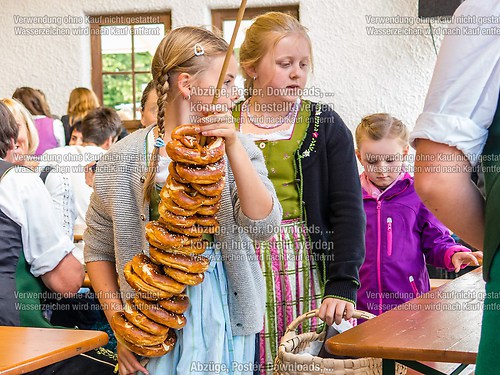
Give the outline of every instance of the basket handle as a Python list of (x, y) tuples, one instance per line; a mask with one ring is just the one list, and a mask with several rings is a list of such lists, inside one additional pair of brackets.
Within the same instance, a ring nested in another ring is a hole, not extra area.
[[(289, 324), (285, 333), (286, 334), (290, 332), (294, 332), (301, 323), (316, 316), (318, 316), (319, 310), (320, 309), (316, 309), (308, 312), (304, 314), (299, 316)], [(375, 317), (376, 316), (370, 313), (358, 310), (354, 310), (354, 312), (352, 318), (363, 319), (367, 319), (367, 320), (371, 319)]]

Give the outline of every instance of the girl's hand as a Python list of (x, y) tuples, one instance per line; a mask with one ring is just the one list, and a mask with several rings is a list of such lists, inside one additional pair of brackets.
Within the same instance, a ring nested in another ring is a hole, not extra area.
[(343, 300), (329, 297), (324, 299), (321, 305), (318, 316), (329, 325), (331, 325), (335, 322), (336, 324), (340, 324), (344, 318), (346, 320), (352, 318), (354, 311), (354, 304), (350, 302)]
[(479, 261), (482, 261), (483, 253), (479, 251), (475, 252), (458, 252), (454, 254), (451, 259), (452, 263), (455, 268), (455, 272), (457, 273), (463, 268), (467, 266), (471, 263), (476, 266), (480, 265)]
[(122, 375), (136, 374), (137, 370), (147, 375), (149, 375), (148, 371), (141, 365), (137, 359), (136, 355), (125, 347), (118, 341), (117, 346), (118, 364), (119, 374)]
[(218, 113), (214, 113), (205, 117), (203, 117), (198, 120), (198, 124), (200, 125), (200, 130), (202, 135), (207, 136), (221, 137), (225, 138), (226, 147), (231, 147), (238, 140), (234, 124), (234, 119), (231, 112), (220, 112)]

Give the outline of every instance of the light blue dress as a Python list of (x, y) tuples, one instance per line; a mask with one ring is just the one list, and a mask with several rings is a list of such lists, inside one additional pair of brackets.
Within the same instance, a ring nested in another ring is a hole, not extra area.
[(188, 323), (182, 330), (176, 331), (177, 337), (177, 342), (173, 350), (162, 357), (152, 358), (148, 364), (147, 369), (151, 375), (220, 374), (252, 374), (254, 365), (255, 335), (237, 336), (232, 335), (229, 315), (227, 289), (227, 281), (220, 253), (210, 248), (203, 254), (211, 259), (210, 267), (205, 273), (205, 279), (200, 285), (187, 287), (186, 292), (190, 299), (190, 306), (184, 314)]

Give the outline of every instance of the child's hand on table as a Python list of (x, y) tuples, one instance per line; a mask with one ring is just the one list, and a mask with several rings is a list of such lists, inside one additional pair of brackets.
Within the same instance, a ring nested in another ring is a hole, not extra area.
[(480, 250), (475, 252), (458, 252), (453, 255), (451, 259), (452, 263), (455, 268), (455, 272), (459, 272), (463, 268), (464, 268), (472, 263), (472, 265), (479, 266), (482, 262), (483, 254)]

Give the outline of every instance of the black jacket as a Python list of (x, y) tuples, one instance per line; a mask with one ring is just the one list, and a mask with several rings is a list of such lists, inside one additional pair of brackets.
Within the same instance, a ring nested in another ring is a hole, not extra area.
[(311, 103), (311, 113), (307, 133), (295, 157), (298, 186), (302, 196), (302, 211), (307, 223), (313, 251), (321, 268), (326, 274), (325, 297), (331, 296), (355, 302), (357, 290), (359, 286), (359, 270), (365, 258), (365, 216), (362, 199), (362, 194), (351, 132), (337, 113), (327, 106)]

